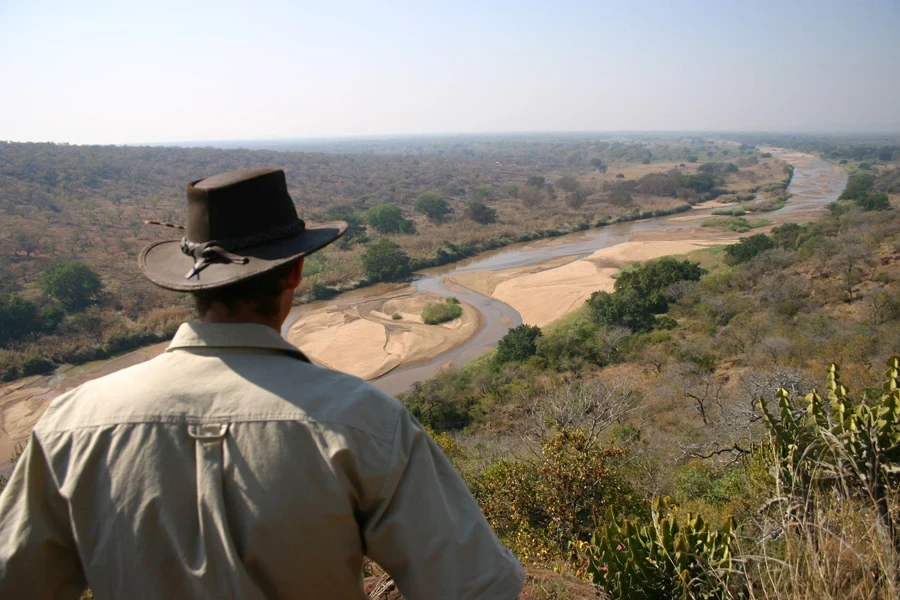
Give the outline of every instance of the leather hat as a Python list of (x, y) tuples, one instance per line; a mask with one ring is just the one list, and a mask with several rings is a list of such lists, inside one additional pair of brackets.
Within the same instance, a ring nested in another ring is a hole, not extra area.
[(347, 230), (347, 223), (339, 221), (309, 227), (297, 214), (293, 201), (288, 193), (284, 171), (278, 169), (239, 169), (192, 182), (187, 187), (187, 222), (185, 227), (155, 222), (149, 223), (184, 229), (183, 239), (154, 242), (140, 252), (138, 262), (141, 272), (153, 283), (164, 288), (179, 291), (195, 291), (225, 286), (264, 272), (317, 251), (340, 237)]

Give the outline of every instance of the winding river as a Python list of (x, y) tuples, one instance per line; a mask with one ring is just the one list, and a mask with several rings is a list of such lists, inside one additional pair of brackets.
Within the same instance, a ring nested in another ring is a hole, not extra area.
[[(449, 276), (482, 271), (494, 271), (539, 263), (560, 257), (571, 256), (583, 259), (597, 250), (626, 242), (636, 233), (651, 231), (658, 232), (697, 229), (697, 219), (686, 220), (683, 213), (612, 225), (551, 239), (512, 245), (445, 266), (419, 272), (414, 282), (418, 293), (431, 293), (449, 297), (454, 296), (476, 308), (483, 315), (483, 324), (476, 334), (460, 345), (426, 362), (401, 366), (373, 380), (373, 384), (391, 395), (407, 390), (413, 383), (426, 379), (444, 366), (458, 366), (494, 347), (510, 328), (522, 324), (522, 317), (514, 308), (498, 300), (448, 281)], [(792, 196), (786, 207), (764, 215), (776, 223), (809, 221), (824, 209), (827, 204), (836, 200), (846, 184), (847, 173), (835, 165), (814, 156), (772, 150), (775, 156), (787, 160), (796, 166), (789, 189)], [(297, 308), (285, 326), (285, 334), (293, 322), (305, 311), (325, 305), (349, 306), (381, 296), (391, 286), (377, 286), (339, 296), (326, 302)], [(713, 207), (690, 212), (691, 217), (709, 215)]]

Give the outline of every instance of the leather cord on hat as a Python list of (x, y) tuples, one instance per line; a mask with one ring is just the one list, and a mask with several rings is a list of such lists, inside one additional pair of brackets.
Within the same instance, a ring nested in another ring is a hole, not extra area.
[(297, 220), (285, 226), (271, 229), (255, 234), (221, 241), (213, 240), (205, 242), (190, 242), (183, 236), (181, 243), (181, 250), (184, 254), (193, 257), (195, 262), (190, 271), (185, 275), (185, 279), (191, 279), (212, 263), (248, 264), (249, 257), (239, 256), (232, 253), (237, 251), (295, 235), (305, 230), (305, 223), (301, 218)]

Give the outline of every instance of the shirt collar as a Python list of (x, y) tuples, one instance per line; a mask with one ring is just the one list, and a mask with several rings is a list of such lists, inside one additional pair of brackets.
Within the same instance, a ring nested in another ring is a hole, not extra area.
[(270, 327), (263, 325), (248, 323), (211, 323), (190, 322), (181, 324), (166, 352), (182, 348), (195, 348), (199, 347), (214, 348), (262, 348), (276, 350), (288, 353), (306, 362), (310, 362), (303, 352), (293, 345), (289, 343)]

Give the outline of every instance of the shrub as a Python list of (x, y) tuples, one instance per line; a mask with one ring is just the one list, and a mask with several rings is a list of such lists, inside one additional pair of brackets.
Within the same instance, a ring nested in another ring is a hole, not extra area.
[[(442, 323), (456, 319), (461, 316), (463, 311), (459, 301), (453, 298), (442, 304), (435, 304), (426, 306), (422, 313), (422, 318), (425, 324), (433, 325)], [(456, 300), (456, 302), (449, 301)]]
[(369, 245), (362, 257), (362, 261), (367, 277), (372, 281), (398, 281), (410, 275), (410, 260), (407, 254), (395, 243), (385, 238)]
[(397, 396), (409, 410), (414, 417), (424, 425), (438, 432), (461, 429), (469, 425), (472, 417), (471, 412), (477, 401), (468, 388), (467, 372), (463, 370), (455, 371), (446, 370), (439, 372), (427, 380), (416, 382), (408, 391)]
[(721, 208), (713, 210), (711, 214), (715, 216), (727, 216), (738, 217), (746, 215), (747, 211), (741, 206), (737, 206), (735, 207), (725, 208)]
[(41, 288), (45, 294), (60, 302), (69, 311), (82, 310), (97, 300), (102, 289), (102, 285), (98, 275), (86, 264), (80, 261), (58, 263), (47, 268), (42, 274), (39, 281)]
[(32, 302), (14, 295), (0, 296), (0, 344), (5, 345), (12, 341), (20, 339), (40, 330), (41, 325), (36, 304)]
[(471, 202), (467, 204), (465, 214), (467, 218), (481, 224), (488, 224), (496, 222), (497, 218), (497, 211), (481, 202)]
[(499, 341), (495, 355), (494, 360), (499, 364), (516, 361), (523, 361), (536, 354), (537, 347), (535, 342), (542, 334), (540, 328), (536, 326), (530, 326), (523, 324), (509, 330), (505, 336)]
[(397, 312), (394, 312), (391, 316), (392, 319), (395, 320), (400, 320), (403, 318), (402, 317), (401, 313)]
[[(768, 236), (764, 234), (757, 234), (741, 239), (738, 243), (730, 245), (725, 248), (725, 263), (732, 266), (750, 261), (755, 256), (765, 251), (776, 247), (776, 243)], [(784, 239), (788, 239), (792, 234), (792, 229), (790, 232), (786, 231)]]
[(32, 355), (24, 360), (22, 366), (22, 376), (26, 376), (49, 373), (57, 367), (56, 363), (46, 357), (38, 355)]
[[(617, 462), (624, 452), (621, 448), (605, 447), (579, 429), (565, 429), (558, 432), (543, 443), (538, 457), (531, 461), (517, 461), (501, 460), (480, 474), (473, 485), (473, 493), (493, 529), (525, 562), (542, 563), (567, 554), (570, 542), (588, 541), (594, 528), (595, 516), (609, 508), (629, 514), (640, 513), (642, 503), (619, 472)], [(536, 546), (558, 556), (536, 556), (528, 551)], [(534, 545), (534, 537), (544, 542)]]
[(415, 211), (426, 215), (428, 219), (436, 223), (442, 222), (447, 215), (453, 212), (449, 205), (439, 194), (432, 192), (425, 192), (418, 196), (413, 205)]
[(769, 224), (769, 221), (765, 219), (759, 219), (750, 221), (743, 217), (729, 217), (727, 218), (718, 217), (714, 218), (706, 219), (702, 222), (702, 227), (710, 227), (728, 230), (739, 233), (743, 233), (755, 228), (763, 227)]
[(403, 216), (402, 210), (399, 206), (389, 203), (374, 206), (368, 209), (365, 215), (366, 222), (380, 233), (384, 234), (403, 233), (401, 229), (406, 221)]
[(872, 175), (865, 173), (858, 173), (849, 177), (848, 182), (843, 192), (839, 198), (841, 200), (855, 200), (869, 193), (872, 189), (874, 185), (874, 179)]
[(873, 193), (875, 192), (866, 194), (855, 199), (855, 203), (866, 211), (872, 211), (891, 210), (891, 205), (888, 195), (885, 193)]

